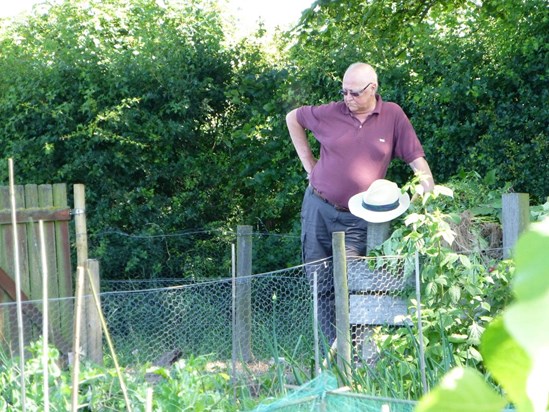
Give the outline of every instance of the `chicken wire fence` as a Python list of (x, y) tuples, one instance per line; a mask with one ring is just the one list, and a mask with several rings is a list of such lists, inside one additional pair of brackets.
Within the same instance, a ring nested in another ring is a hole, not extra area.
[[(205, 281), (187, 281), (179, 279), (159, 279), (152, 281), (102, 281), (100, 295), (101, 309), (121, 364), (156, 363), (167, 356), (181, 357), (211, 355), (220, 360), (268, 360), (274, 357), (290, 357), (295, 361), (308, 363), (319, 356), (318, 347), (333, 341), (335, 303), (332, 258), (279, 271), (248, 276)], [(375, 360), (378, 352), (375, 346), (375, 333), (389, 333), (393, 329), (412, 323), (411, 313), (415, 310), (410, 301), (416, 296), (414, 258), (385, 257), (380, 258), (349, 258), (347, 262), (349, 293), (349, 328), (355, 359), (369, 361)], [(72, 316), (75, 306), (74, 298), (48, 300), (48, 320), (50, 341), (66, 356), (72, 351)], [(1, 344), (17, 354), (17, 320), (15, 303), (0, 303)], [(24, 334), (26, 343), (39, 339), (43, 319), (41, 301), (22, 302)], [(91, 294), (82, 299), (93, 305)]]

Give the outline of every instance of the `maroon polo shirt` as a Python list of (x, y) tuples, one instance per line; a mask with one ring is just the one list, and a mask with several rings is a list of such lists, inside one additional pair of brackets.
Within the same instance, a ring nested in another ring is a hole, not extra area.
[(367, 189), (373, 181), (384, 177), (392, 159), (396, 157), (407, 163), (424, 156), (424, 151), (411, 123), (401, 107), (395, 103), (382, 101), (380, 96), (376, 95), (376, 108), (363, 124), (353, 116), (343, 101), (317, 106), (303, 106), (297, 110), (297, 120), (301, 126), (311, 131), (321, 145), (319, 159), (310, 176), (310, 184), (334, 204), (346, 206), (350, 197)]

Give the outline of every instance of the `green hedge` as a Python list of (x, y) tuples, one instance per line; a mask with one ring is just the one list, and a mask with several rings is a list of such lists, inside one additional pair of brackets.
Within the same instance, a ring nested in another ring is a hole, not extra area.
[[(191, 230), (234, 231), (238, 224), (252, 224), (256, 233), (298, 233), (301, 196), (307, 182), (287, 133), (284, 116), (292, 107), (337, 99), (341, 76), (350, 61), (366, 60), (378, 67), (384, 99), (398, 101), (409, 114), (423, 142), (436, 179), (440, 184), (465, 171), (494, 176), (496, 185), (530, 193), (537, 204), (549, 194), (547, 55), (548, 18), (544, 0), (494, 0), (477, 4), (446, 0), (426, 3), (420, 0), (398, 3), (386, 0), (338, 2), (320, 1), (303, 15), (301, 26), (278, 37), (275, 49), (264, 47), (261, 31), (237, 43), (229, 41), (230, 26), (222, 19), (215, 1), (196, 0), (165, 7), (152, 0), (75, 1), (59, 3), (20, 22), (4, 23), (0, 32), (0, 151), (3, 159), (14, 158), (17, 183), (85, 183), (91, 255), (103, 261), (107, 277), (135, 276), (135, 267), (140, 267), (144, 276), (181, 275), (192, 251), (194, 261), (205, 261), (217, 246), (204, 241), (202, 251), (182, 245), (171, 249), (160, 243), (141, 245), (116, 241), (104, 233), (117, 232), (134, 235), (157, 236)], [(284, 246), (280, 252), (269, 253), (265, 263), (295, 263), (294, 247)], [(409, 167), (395, 162), (388, 176), (402, 183), (410, 177)], [(0, 167), (0, 181), (7, 185), (7, 167)]]

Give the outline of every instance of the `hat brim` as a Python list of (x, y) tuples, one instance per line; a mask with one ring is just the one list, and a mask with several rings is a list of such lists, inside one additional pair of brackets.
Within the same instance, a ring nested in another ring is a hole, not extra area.
[(349, 211), (354, 215), (372, 223), (379, 223), (388, 222), (402, 215), (410, 206), (410, 198), (407, 192), (400, 195), (399, 200), (399, 206), (395, 209), (389, 211), (377, 212), (365, 209), (362, 204), (364, 192), (355, 195), (350, 198), (348, 203)]

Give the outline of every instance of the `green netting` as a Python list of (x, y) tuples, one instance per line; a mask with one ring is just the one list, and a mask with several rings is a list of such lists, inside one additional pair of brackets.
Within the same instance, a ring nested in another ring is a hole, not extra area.
[(300, 387), (290, 392), (286, 397), (267, 403), (262, 404), (255, 409), (254, 412), (281, 412), (285, 411), (292, 412), (310, 411), (365, 412), (413, 412), (416, 402), (394, 399), (375, 397), (351, 392), (343, 388), (338, 389), (337, 379), (330, 372), (326, 372)]

